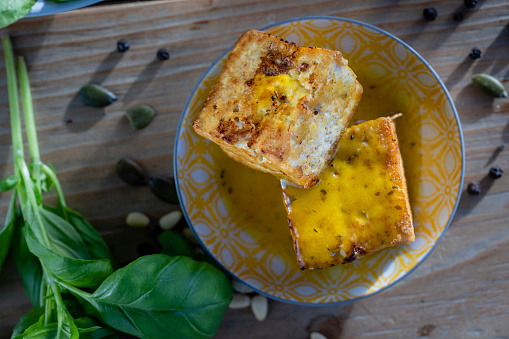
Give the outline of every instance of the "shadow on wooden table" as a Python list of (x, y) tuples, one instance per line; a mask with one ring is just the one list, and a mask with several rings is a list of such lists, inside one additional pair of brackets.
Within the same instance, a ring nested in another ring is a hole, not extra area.
[(460, 220), (468, 216), (481, 201), (488, 192), (493, 185), (496, 179), (494, 179), (487, 175), (480, 180), (481, 190), (481, 194), (477, 195), (472, 195), (468, 193), (468, 186), (469, 182), (464, 182), (464, 191), (462, 192), (460, 202), (457, 211), (455, 215), (454, 220)]

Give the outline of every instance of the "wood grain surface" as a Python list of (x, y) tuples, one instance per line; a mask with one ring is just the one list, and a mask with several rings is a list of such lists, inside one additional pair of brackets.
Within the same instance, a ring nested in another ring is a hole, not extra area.
[[(169, 0), (96, 6), (57, 15), (23, 20), (0, 32), (11, 35), (16, 53), (25, 56), (32, 84), (42, 159), (56, 168), (70, 206), (80, 211), (103, 235), (121, 264), (136, 258), (138, 244), (148, 239), (147, 231), (125, 227), (124, 218), (128, 212), (138, 210), (156, 218), (177, 207), (158, 201), (146, 187), (138, 188), (128, 186), (115, 176), (114, 163), (122, 157), (136, 158), (151, 175), (171, 175), (174, 139), (179, 118), (189, 94), (205, 69), (247, 29), (259, 28), (278, 21), (300, 16), (323, 15), (346, 17), (375, 25), (397, 36), (409, 44), (429, 62), (446, 84), (457, 106), (463, 128), (466, 150), (466, 184), (474, 180), (482, 182), (483, 195), (473, 196), (463, 193), (454, 221), (433, 253), (412, 273), (400, 283), (376, 295), (340, 306), (306, 307), (270, 301), (268, 319), (258, 323), (249, 310), (228, 310), (216, 338), (308, 338), (311, 332), (318, 331), (330, 338), (412, 338), (426, 336), (433, 338), (509, 338), (509, 146), (498, 152), (499, 144), (509, 143), (509, 99), (492, 99), (477, 92), (470, 82), (471, 75), (479, 72), (490, 73), (509, 87), (509, 2), (505, 0), (480, 0), (474, 9), (465, 10), (462, 0), (439, 1), (385, 0), (312, 1), (200, 0)], [(20, 317), (31, 309), (13, 265), (8, 258), (0, 278), (0, 338), (7, 338)], [(12, 162), (6, 81), (3, 60), (0, 56), (0, 176), (12, 175)], [(87, 82), (98, 82), (118, 94), (119, 101), (104, 109), (89, 109), (76, 100), (77, 90)], [(158, 114), (149, 128), (133, 132), (125, 116), (125, 109), (140, 103), (149, 103)], [(496, 181), (487, 178), (489, 167), (498, 163), (507, 174)], [(438, 16), (434, 22), (423, 21), (422, 9), (429, 6), (437, 8)], [(122, 37), (132, 42), (129, 51), (123, 54), (116, 52), (116, 41)], [(171, 59), (162, 63), (155, 58), (157, 50), (163, 47), (169, 50)], [(482, 49), (482, 57), (474, 61), (467, 56), (473, 46)], [(6, 195), (0, 197), (0, 212), (3, 221), (8, 200)], [(460, 23), (453, 20), (455, 11), (463, 11), (466, 17)], [(48, 202), (55, 202), (55, 195), (49, 194)]]

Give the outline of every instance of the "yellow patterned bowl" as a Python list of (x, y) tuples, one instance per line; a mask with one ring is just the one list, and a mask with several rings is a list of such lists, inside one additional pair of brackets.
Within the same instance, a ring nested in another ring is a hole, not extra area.
[(266, 27), (265, 31), (303, 46), (313, 46), (339, 50), (348, 60), (364, 89), (362, 101), (352, 120), (365, 120), (398, 112), (404, 113), (397, 123), (397, 131), (403, 156), (414, 220), (416, 239), (412, 244), (383, 250), (352, 263), (320, 270), (301, 271), (297, 263), (289, 231), (278, 181), (272, 176), (255, 172), (231, 160), (214, 144), (196, 135), (192, 129), (192, 123), (203, 105), (227, 58), (228, 50), (210, 66), (194, 89), (183, 112), (176, 138), (174, 164), (180, 201), (188, 222), (205, 249), (233, 276), (263, 295), (286, 302), (318, 305), (344, 302), (367, 296), (380, 291), (402, 279), (426, 258), (441, 238), (451, 221), (459, 201), (464, 172), (464, 148), (460, 124), (453, 102), (439, 77), (426, 61), (401, 40), (375, 27), (353, 20), (330, 17), (305, 17), (282, 22)]

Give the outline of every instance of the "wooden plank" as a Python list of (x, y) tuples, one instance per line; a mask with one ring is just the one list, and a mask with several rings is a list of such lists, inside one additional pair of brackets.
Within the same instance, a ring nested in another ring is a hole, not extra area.
[[(475, 197), (463, 193), (455, 220), (437, 248), (423, 264), (397, 285), (372, 297), (340, 306), (306, 307), (270, 301), (269, 318), (263, 323), (258, 323), (248, 310), (228, 311), (216, 337), (221, 338), (307, 338), (310, 332), (319, 330), (330, 338), (355, 338), (419, 337), (427, 333), (432, 337), (457, 337), (508, 338), (509, 329), (506, 317), (509, 310), (507, 287), (509, 255), (504, 250), (509, 244), (509, 175), (493, 181), (485, 178), (490, 166), (497, 164), (508, 170), (509, 148), (495, 151), (501, 143), (509, 143), (509, 99), (489, 99), (478, 92), (469, 84), (472, 73), (485, 72), (502, 79), (507, 88), (509, 73), (509, 2), (502, 0), (480, 1), (476, 8), (467, 12), (462, 23), (455, 22), (451, 17), (463, 2), (423, 1), (334, 1), (177, 0), (144, 2), (98, 6), (47, 17), (26, 19), (2, 31), (12, 36), (16, 53), (26, 57), (32, 83), (42, 158), (57, 168), (69, 205), (83, 213), (105, 236), (117, 259), (124, 263), (135, 258), (137, 244), (149, 238), (146, 231), (127, 228), (122, 220), (129, 211), (140, 210), (155, 218), (174, 208), (155, 199), (147, 188), (130, 188), (115, 176), (114, 165), (118, 159), (128, 156), (138, 160), (152, 175), (171, 175), (174, 138), (179, 118), (187, 97), (204, 70), (248, 28), (259, 28), (278, 21), (306, 15), (326, 15), (346, 17), (366, 22), (386, 30), (407, 42), (429, 61), (447, 85), (458, 108), (464, 132), (466, 151), (466, 182), (477, 179), (483, 183), (484, 195)], [(12, 264), (7, 263), (0, 278), (0, 338), (7, 338), (16, 321), (30, 308)], [(87, 82), (98, 82), (118, 94), (119, 100), (108, 108), (93, 110), (83, 106), (74, 98), (78, 89)], [(0, 176), (12, 174), (9, 120), (6, 95), (0, 95)], [(125, 109), (139, 103), (150, 103), (157, 111), (155, 122), (143, 131), (132, 131), (124, 115)], [(438, 19), (429, 23), (422, 20), (422, 8), (433, 5), (439, 12)], [(123, 55), (115, 51), (116, 40), (126, 37), (131, 43), (131, 49)], [(171, 60), (163, 62), (155, 61), (155, 53), (162, 46), (171, 52)], [(474, 45), (484, 51), (481, 59), (472, 61), (467, 56)], [(0, 62), (0, 93), (6, 93), (3, 58)], [(8, 198), (0, 196), (0, 210), (4, 216)]]

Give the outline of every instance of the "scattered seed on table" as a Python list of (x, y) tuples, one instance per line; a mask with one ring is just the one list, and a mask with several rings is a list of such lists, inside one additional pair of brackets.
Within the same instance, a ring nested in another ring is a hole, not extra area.
[(86, 105), (92, 107), (101, 108), (109, 105), (117, 100), (117, 96), (110, 91), (103, 87), (95, 83), (91, 83), (81, 87), (77, 95), (81, 102)]
[(145, 227), (149, 225), (150, 221), (149, 217), (142, 213), (138, 212), (132, 212), (127, 215), (126, 219), (126, 223), (128, 226), (135, 227)]
[(142, 186), (146, 185), (147, 181), (147, 176), (141, 166), (133, 160), (128, 158), (124, 158), (119, 160), (116, 164), (115, 168), (118, 175), (122, 180), (131, 185), (136, 186)]
[(480, 91), (485, 94), (492, 97), (499, 98), (504, 98), (508, 96), (507, 92), (503, 84), (496, 78), (490, 75), (483, 73), (479, 73), (472, 76), (472, 82), (474, 86)]
[(229, 305), (230, 310), (231, 309), (241, 309), (249, 307), (251, 300), (249, 296), (241, 294), (234, 293), (233, 296), (232, 300)]
[(130, 44), (128, 40), (124, 39), (121, 39), (117, 41), (117, 50), (122, 53), (127, 51), (130, 47)]
[(253, 313), (255, 317), (258, 321), (263, 321), (266, 319), (268, 312), (268, 302), (267, 298), (261, 295), (255, 295), (251, 300), (251, 308)]
[(475, 181), (468, 184), (468, 188), (467, 189), (469, 194), (474, 195), (478, 195), (482, 192), (480, 183)]
[(502, 143), (498, 146), (498, 149), (499, 151), (503, 151), (505, 147), (505, 145), (506, 144)]
[(180, 210), (176, 210), (166, 214), (159, 219), (159, 226), (164, 230), (169, 230), (173, 228), (174, 226), (178, 224), (182, 217), (182, 213)]
[(477, 4), (478, 1), (476, 0), (464, 0), (464, 3), (465, 7), (470, 8), (474, 8)]
[(469, 54), (469, 57), (473, 60), (475, 60), (481, 58), (481, 54), (482, 54), (481, 50), (476, 47), (474, 47)]
[(233, 289), (237, 292), (242, 294), (246, 294), (254, 292), (253, 290), (244, 284), (240, 282), (235, 279), (231, 279), (233, 280), (231, 281)]
[(464, 14), (460, 12), (456, 12), (453, 16), (453, 19), (458, 22), (462, 21), (464, 18)]
[(423, 16), (426, 21), (434, 21), (436, 18), (438, 14), (435, 8), (433, 7), (428, 7), (423, 10)]
[(489, 172), (489, 176), (494, 179), (496, 179), (502, 177), (503, 173), (503, 171), (501, 167), (497, 165), (496, 165), (492, 167), (491, 168)]
[(138, 130), (145, 128), (153, 119), (155, 115), (155, 112), (153, 108), (144, 104), (140, 104), (142, 105), (137, 105), (130, 108), (125, 112), (132, 128)]
[(326, 339), (328, 338), (319, 332), (312, 332), (310, 335), (310, 339)]
[(170, 59), (170, 55), (168, 51), (166, 49), (162, 48), (158, 50), (156, 56), (157, 54), (157, 59), (163, 61)]

